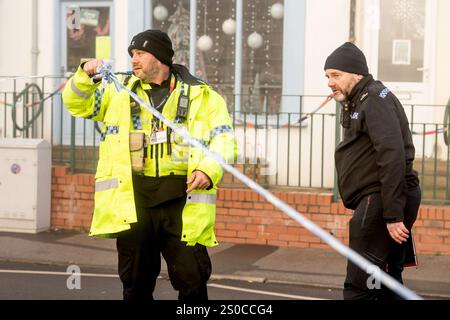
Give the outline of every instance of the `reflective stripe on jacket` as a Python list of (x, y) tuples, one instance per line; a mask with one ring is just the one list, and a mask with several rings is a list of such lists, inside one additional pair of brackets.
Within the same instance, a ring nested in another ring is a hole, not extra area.
[[(63, 102), (72, 115), (103, 122), (96, 176), (95, 207), (90, 232), (90, 236), (109, 237), (116, 237), (118, 232), (129, 229), (131, 223), (137, 222), (133, 190), (131, 165), (129, 149), (129, 135), (131, 123), (129, 96), (124, 90), (117, 92), (113, 84), (107, 85), (99, 100), (100, 84), (93, 84), (87, 74), (80, 67), (63, 90)], [(158, 166), (155, 159), (146, 159), (153, 162), (152, 176), (164, 176), (172, 174), (185, 174), (189, 177), (194, 170), (199, 170), (208, 175), (214, 186), (209, 190), (196, 190), (189, 194), (182, 215), (183, 219), (182, 240), (191, 245), (198, 243), (207, 246), (217, 245), (214, 231), (217, 185), (224, 175), (221, 166), (213, 159), (204, 155), (203, 151), (184, 145), (187, 165), (179, 161), (173, 161), (170, 155), (164, 154), (163, 158), (158, 159)], [(233, 133), (231, 121), (224, 99), (206, 84), (197, 83), (191, 86), (189, 111), (186, 124), (190, 135), (207, 145), (209, 150), (220, 155), (228, 163), (233, 162), (236, 157), (236, 141)], [(175, 117), (180, 90), (180, 81), (165, 104), (162, 114), (173, 122)], [(147, 103), (149, 98), (141, 88), (137, 93)], [(127, 85), (130, 89), (135, 81), (141, 81), (133, 75)], [(185, 93), (188, 86), (185, 82)]]

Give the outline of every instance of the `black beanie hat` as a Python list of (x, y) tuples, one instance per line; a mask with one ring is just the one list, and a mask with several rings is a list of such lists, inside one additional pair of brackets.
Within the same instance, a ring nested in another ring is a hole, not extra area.
[(350, 42), (346, 42), (341, 46), (334, 50), (327, 58), (325, 63), (324, 70), (329, 69), (335, 69), (350, 73), (359, 74), (364, 76), (369, 74), (367, 63), (363, 52), (356, 46)]
[(169, 37), (166, 33), (159, 30), (153, 29), (149, 29), (134, 36), (128, 48), (128, 51), (131, 57), (132, 55), (131, 49), (137, 49), (145, 51), (150, 53), (161, 62), (169, 66), (173, 65), (172, 64), (172, 60), (174, 53), (172, 47), (172, 43)]

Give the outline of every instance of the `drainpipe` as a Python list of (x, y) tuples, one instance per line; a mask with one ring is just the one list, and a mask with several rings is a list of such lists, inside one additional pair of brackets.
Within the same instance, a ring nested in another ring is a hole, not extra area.
[(241, 102), (242, 80), (242, 56), (243, 48), (242, 50), (243, 42), (243, 0), (236, 0), (236, 25), (235, 56), (235, 82), (234, 87), (235, 101), (234, 112), (241, 112)]
[[(39, 54), (38, 41), (38, 0), (32, 0), (32, 15), (31, 22), (32, 28), (32, 37), (31, 60), (32, 58), (31, 65), (31, 75), (36, 77), (38, 69), (38, 58)], [(36, 137), (37, 132), (40, 125), (35, 122), (31, 128), (31, 137)], [(30, 83), (37, 83), (38, 80), (36, 78), (32, 78)], [(34, 107), (31, 114), (34, 115)], [(28, 111), (27, 116), (28, 118)], [(27, 135), (28, 138), (28, 132)]]
[[(38, 60), (39, 53), (38, 42), (38, 0), (32, 0), (32, 40), (31, 57), (32, 55), (31, 72), (32, 76), (36, 76), (37, 74)], [(35, 79), (33, 79), (34, 83)]]
[(189, 66), (189, 70), (191, 74), (196, 75), (196, 46), (197, 36), (196, 32), (197, 22), (197, 0), (190, 0), (190, 49)]

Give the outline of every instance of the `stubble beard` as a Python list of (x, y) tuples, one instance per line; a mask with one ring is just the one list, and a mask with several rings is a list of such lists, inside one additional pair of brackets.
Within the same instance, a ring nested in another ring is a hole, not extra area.
[(337, 102), (342, 102), (346, 100), (347, 98), (347, 96), (346, 95), (342, 93), (337, 93), (339, 94), (333, 95), (334, 100)]
[(149, 71), (144, 73), (143, 78), (143, 79), (145, 82), (150, 83), (154, 82), (155, 79), (158, 74), (158, 70), (154, 67), (152, 67)]
[(136, 76), (142, 80), (147, 83), (153, 83), (159, 73), (159, 69), (158, 68), (154, 63), (147, 68), (146, 69), (142, 68), (139, 71), (140, 74), (135, 74)]

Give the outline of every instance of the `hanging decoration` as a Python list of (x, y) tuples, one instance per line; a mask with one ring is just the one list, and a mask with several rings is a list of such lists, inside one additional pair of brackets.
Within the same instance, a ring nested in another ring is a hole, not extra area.
[(197, 47), (202, 51), (208, 51), (212, 48), (213, 44), (212, 38), (207, 34), (207, 4), (205, 0), (203, 7), (204, 7), (204, 33), (197, 41)]
[(197, 47), (202, 51), (208, 51), (212, 48), (213, 44), (213, 42), (210, 36), (206, 35), (202, 35), (198, 40), (197, 43)]
[(284, 15), (284, 9), (283, 4), (279, 3), (276, 3), (272, 5), (270, 11), (271, 16), (275, 19), (282, 19)]
[(167, 19), (168, 15), (168, 11), (166, 7), (160, 4), (156, 6), (153, 11), (153, 14), (156, 20), (161, 21), (163, 21)]
[(255, 32), (254, 32), (250, 34), (247, 39), (247, 43), (249, 47), (255, 50), (256, 49), (260, 48), (263, 44), (263, 38), (259, 33)]
[(235, 34), (236, 30), (236, 21), (230, 18), (226, 20), (225, 20), (222, 25), (222, 29), (224, 33), (228, 35), (232, 35)]

